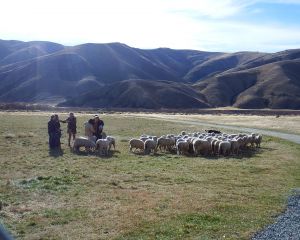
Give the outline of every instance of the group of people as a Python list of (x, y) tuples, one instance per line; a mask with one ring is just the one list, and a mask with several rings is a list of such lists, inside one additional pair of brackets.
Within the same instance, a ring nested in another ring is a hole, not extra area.
[[(61, 143), (60, 139), (62, 134), (60, 133), (62, 132), (60, 123), (67, 123), (68, 142), (68, 146), (71, 146), (71, 137), (74, 140), (76, 136), (77, 130), (77, 121), (75, 116), (74, 113), (70, 113), (68, 118), (64, 120), (60, 120), (58, 115), (56, 114), (52, 115), (48, 124), (49, 146), (50, 149), (60, 149), (61, 147)], [(102, 138), (102, 133), (104, 125), (103, 119), (102, 121), (97, 114), (93, 116), (95, 117), (89, 120), (84, 124), (85, 128), (85, 136), (89, 138), (90, 140), (95, 141), (101, 138)]]

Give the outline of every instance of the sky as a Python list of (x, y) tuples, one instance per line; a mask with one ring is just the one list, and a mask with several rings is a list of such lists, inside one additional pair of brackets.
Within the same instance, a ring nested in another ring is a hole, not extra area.
[(29, 41), (36, 40), (51, 41), (71, 46), (86, 43), (97, 43), (120, 42), (133, 47), (148, 49), (163, 47), (178, 49), (194, 49), (206, 51), (218, 51), (227, 52), (248, 51), (275, 52), (287, 49), (300, 48), (300, 0), (146, 0), (35, 0), (0, 0), (0, 39)]

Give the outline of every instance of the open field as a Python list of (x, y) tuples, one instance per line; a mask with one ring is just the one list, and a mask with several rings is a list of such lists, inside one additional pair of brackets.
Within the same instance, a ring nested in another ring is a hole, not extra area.
[[(128, 152), (128, 139), (144, 133), (158, 135), (169, 133), (178, 133), (183, 130), (192, 131), (201, 131), (207, 127), (188, 125), (144, 118), (137, 118), (133, 115), (111, 114), (103, 116), (106, 132), (117, 138), (117, 150), (113, 152), (111, 157), (101, 158), (95, 155), (74, 154), (67, 148), (66, 129), (64, 124), (63, 152), (49, 152), (47, 142), (47, 129), (48, 113), (23, 114), (19, 113), (0, 114), (0, 146), (1, 150), (0, 161), (0, 198), (2, 206), (0, 213), (1, 220), (18, 239), (248, 239), (252, 234), (266, 225), (284, 208), (285, 201), (292, 189), (300, 186), (300, 145), (265, 136), (261, 149), (247, 152), (241, 157), (191, 157), (160, 153), (155, 156), (145, 156)], [(79, 135), (83, 133), (82, 123), (90, 117), (81, 113), (78, 117), (78, 129)], [(281, 131), (289, 131), (283, 123), (279, 125)], [(299, 128), (299, 120), (295, 119), (295, 128)], [(185, 118), (194, 116), (175, 116)]]

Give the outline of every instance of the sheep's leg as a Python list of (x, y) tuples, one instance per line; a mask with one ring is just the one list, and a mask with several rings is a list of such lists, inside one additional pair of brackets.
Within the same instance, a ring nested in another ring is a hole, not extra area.
[(197, 157), (197, 151), (198, 150), (194, 149), (194, 156)]

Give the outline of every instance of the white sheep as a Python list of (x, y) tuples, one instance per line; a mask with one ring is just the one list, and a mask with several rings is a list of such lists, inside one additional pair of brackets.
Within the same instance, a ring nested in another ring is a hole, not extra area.
[(255, 143), (257, 148), (261, 146), (260, 145), (262, 140), (262, 135), (257, 135), (256, 137), (255, 135), (254, 142)]
[(249, 143), (251, 147), (254, 147), (255, 140), (255, 136), (257, 136), (253, 133), (249, 135), (247, 135), (246, 145), (245, 143), (246, 146), (246, 148)]
[(114, 137), (110, 136), (107, 136), (106, 139), (109, 140), (109, 149), (108, 150), (112, 149), (111, 148), (112, 145), (114, 147), (114, 151), (115, 149), (116, 141)]
[(211, 151), (211, 145), (209, 141), (200, 139), (194, 139), (193, 144), (193, 149), (195, 156), (196, 156), (202, 153), (205, 154), (209, 154)]
[(141, 140), (144, 142), (149, 139), (151, 139), (147, 136), (143, 136), (145, 137), (140, 137), (140, 141)]
[(156, 152), (156, 147), (157, 143), (156, 141), (152, 139), (149, 139), (145, 141), (144, 146), (144, 153), (146, 154), (150, 154), (152, 150), (155, 154)]
[(228, 141), (221, 141), (219, 144), (219, 149), (218, 151), (219, 155), (222, 154), (225, 156), (230, 154), (231, 148), (231, 143)]
[(178, 140), (176, 144), (177, 153), (178, 155), (181, 154), (187, 154), (189, 150), (189, 142), (188, 142), (184, 140)]
[(243, 142), (242, 138), (235, 138), (230, 141), (231, 143), (231, 152), (232, 154), (236, 154), (238, 155), (240, 150), (240, 146), (241, 146)]
[(96, 146), (95, 142), (91, 141), (89, 138), (85, 137), (76, 137), (73, 144), (73, 150), (77, 152), (79, 151), (80, 147), (85, 147), (85, 150), (88, 151), (94, 150), (96, 147)]
[(210, 144), (211, 144), (211, 150), (213, 154), (216, 153), (215, 148), (215, 144), (218, 140), (219, 139), (216, 138), (212, 139), (212, 140)]
[(159, 139), (158, 137), (157, 144), (156, 148), (159, 148), (162, 152), (162, 149), (165, 150), (171, 151), (173, 147), (175, 144), (175, 138), (166, 138), (160, 137)]
[(109, 139), (98, 139), (96, 143), (96, 146), (98, 150), (100, 155), (104, 155), (107, 156), (108, 154), (109, 147), (111, 142), (110, 141)]
[(142, 140), (138, 139), (131, 139), (129, 142), (130, 147), (130, 151), (134, 150), (132, 149), (137, 149), (144, 150), (144, 142)]

